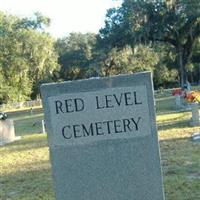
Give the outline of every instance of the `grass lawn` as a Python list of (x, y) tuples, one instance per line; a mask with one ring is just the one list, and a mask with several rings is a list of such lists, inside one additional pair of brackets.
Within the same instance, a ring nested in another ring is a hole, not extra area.
[[(49, 155), (47, 143), (47, 138), (46, 134), (42, 134), (41, 120), (43, 119), (43, 114), (41, 109), (37, 109), (31, 114), (29, 111), (8, 113), (9, 118), (13, 118), (15, 123), (16, 135), (22, 136), (21, 140), (11, 143), (0, 148), (0, 200), (51, 200), (55, 199), (52, 187), (51, 168), (49, 160)], [(200, 126), (190, 127), (189, 123), (191, 116), (191, 112), (175, 112), (174, 101), (173, 97), (160, 95), (157, 99), (157, 121), (161, 154), (161, 161), (163, 170), (165, 197), (166, 195), (166, 200), (200, 200), (200, 143), (191, 141), (191, 135), (195, 132), (200, 131)]]

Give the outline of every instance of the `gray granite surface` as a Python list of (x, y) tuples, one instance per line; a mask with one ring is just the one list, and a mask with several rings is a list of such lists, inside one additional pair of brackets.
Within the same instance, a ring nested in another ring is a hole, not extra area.
[(48, 136), (55, 191), (57, 200), (164, 200), (160, 162), (160, 158), (155, 117), (154, 104), (151, 74), (147, 72), (135, 74), (115, 76), (107, 78), (98, 78), (86, 80), (67, 82), (56, 84), (48, 84), (42, 85), (41, 90), (45, 115), (45, 120)]

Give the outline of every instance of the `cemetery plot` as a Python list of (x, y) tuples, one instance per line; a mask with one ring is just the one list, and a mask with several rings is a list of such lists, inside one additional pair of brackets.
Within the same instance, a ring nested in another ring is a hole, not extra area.
[[(16, 136), (22, 136), (21, 140), (15, 142), (4, 146), (0, 147), (0, 153), (1, 157), (0, 162), (1, 169), (0, 190), (0, 199), (12, 199), (19, 200), (26, 199), (33, 200), (37, 199), (46, 200), (55, 200), (52, 186), (51, 169), (49, 161), (46, 134), (40, 134), (42, 131), (42, 126), (32, 126), (33, 122), (41, 121), (43, 118), (43, 114), (41, 109), (33, 109), (33, 115), (30, 115), (30, 112), (24, 111), (8, 113), (8, 117), (14, 120)], [(200, 159), (199, 154), (200, 142), (194, 141), (192, 139), (193, 133), (199, 132), (200, 128), (199, 126), (192, 127), (188, 126), (191, 116), (191, 111), (183, 112), (175, 112), (175, 107), (173, 107), (174, 99), (168, 98), (172, 93), (164, 90), (163, 94), (156, 95), (157, 104), (156, 102), (158, 114), (157, 115), (157, 119), (159, 134), (159, 138), (161, 149), (161, 159), (164, 177), (164, 187), (166, 200), (186, 200), (190, 199), (195, 200), (199, 200), (200, 193), (199, 186), (199, 171)], [(171, 103), (171, 107), (168, 106), (169, 102)]]

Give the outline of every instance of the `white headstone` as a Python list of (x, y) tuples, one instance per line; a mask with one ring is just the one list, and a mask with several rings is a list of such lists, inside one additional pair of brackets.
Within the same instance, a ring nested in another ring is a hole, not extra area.
[(192, 117), (191, 125), (193, 126), (197, 126), (200, 125), (200, 118), (199, 111), (199, 107), (198, 103), (194, 102), (195, 103), (191, 103)]
[(17, 138), (15, 135), (14, 125), (13, 120), (7, 119), (5, 120), (0, 120), (0, 146), (14, 141), (20, 139), (19, 135)]

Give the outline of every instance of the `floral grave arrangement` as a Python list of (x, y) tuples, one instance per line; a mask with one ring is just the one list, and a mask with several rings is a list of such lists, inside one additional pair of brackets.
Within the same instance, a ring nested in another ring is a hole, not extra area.
[(183, 89), (179, 88), (175, 88), (172, 92), (173, 97), (174, 96), (178, 96), (176, 95), (181, 96), (189, 103), (192, 103), (197, 102), (195, 103), (200, 103), (200, 91), (187, 91)]
[(200, 103), (200, 91), (192, 91), (184, 94), (186, 95), (184, 97), (187, 102), (191, 103), (196, 102), (196, 103)]
[(180, 88), (175, 88), (174, 90), (173, 88), (172, 95), (173, 96), (178, 96), (176, 95), (182, 96), (184, 91)]

